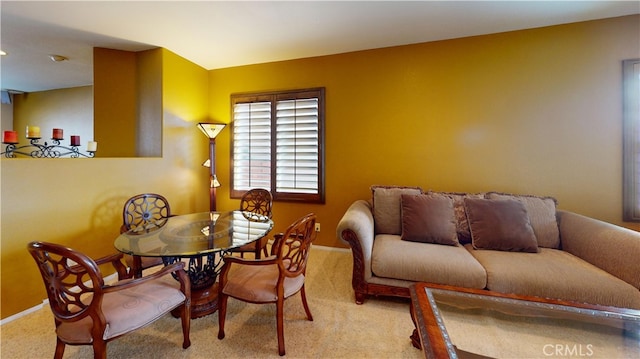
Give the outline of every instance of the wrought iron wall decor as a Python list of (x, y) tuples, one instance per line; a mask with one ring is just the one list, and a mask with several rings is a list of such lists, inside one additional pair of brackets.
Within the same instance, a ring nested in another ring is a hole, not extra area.
[(80, 152), (79, 145), (75, 145), (73, 144), (68, 147), (60, 144), (60, 140), (56, 139), (52, 139), (52, 143), (48, 144), (47, 142), (39, 143), (39, 138), (31, 138), (28, 145), (17, 146), (17, 143), (11, 143), (3, 142), (6, 146), (5, 151), (0, 154), (8, 158), (15, 158), (17, 153), (34, 158), (58, 158), (67, 156), (71, 158), (77, 158), (82, 157), (91, 158), (95, 157), (96, 147), (86, 153)]
[(17, 131), (4, 131), (2, 143), (6, 145), (5, 151), (0, 154), (8, 158), (15, 158), (17, 153), (34, 158), (58, 158), (68, 156), (72, 158), (86, 157), (90, 158), (94, 157), (97, 150), (97, 142), (91, 140), (87, 144), (87, 153), (83, 153), (79, 151), (80, 141), (80, 136), (75, 135), (71, 136), (69, 147), (61, 145), (60, 141), (64, 139), (62, 129), (54, 128), (50, 145), (47, 142), (39, 143), (40, 138), (40, 127), (36, 126), (26, 126), (27, 139), (31, 142), (26, 145), (19, 146)]

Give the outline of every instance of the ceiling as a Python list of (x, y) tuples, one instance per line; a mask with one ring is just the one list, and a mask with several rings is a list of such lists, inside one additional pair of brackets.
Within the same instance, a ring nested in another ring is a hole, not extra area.
[[(340, 53), (493, 33), (640, 13), (640, 1), (340, 1), (100, 1), (46, 1), (42, 2), (1, 0), (0, 5), (0, 48), (9, 54), (0, 58), (0, 87), (4, 90), (29, 92), (92, 84), (92, 47), (101, 47), (132, 51), (163, 47), (207, 69), (212, 69)], [(50, 53), (66, 56), (68, 61), (56, 63), (47, 58)]]

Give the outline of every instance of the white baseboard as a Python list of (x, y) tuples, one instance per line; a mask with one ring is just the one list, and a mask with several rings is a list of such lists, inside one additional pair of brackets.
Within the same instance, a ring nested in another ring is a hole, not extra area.
[[(49, 305), (49, 301), (47, 297), (47, 299), (43, 299), (41, 304), (35, 306), (1, 320), (0, 321), (0, 326), (10, 322), (18, 319), (27, 315), (43, 308)], [(117, 280), (117, 273), (114, 273), (106, 277), (104, 277), (104, 281), (107, 282)]]
[(1, 320), (0, 321), (0, 326), (25, 316), (31, 313), (41, 309), (46, 305), (48, 305), (48, 299), (44, 299), (42, 304), (37, 305), (33, 307), (18, 313)]

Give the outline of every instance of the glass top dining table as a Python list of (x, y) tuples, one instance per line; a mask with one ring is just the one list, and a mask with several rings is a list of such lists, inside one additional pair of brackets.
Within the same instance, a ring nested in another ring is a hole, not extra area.
[(217, 284), (216, 280), (224, 261), (223, 256), (232, 250), (265, 237), (272, 230), (274, 223), (270, 218), (251, 212), (237, 211), (227, 212), (206, 212), (173, 216), (161, 227), (135, 229), (121, 234), (115, 239), (114, 246), (118, 251), (134, 256), (134, 261), (144, 257), (161, 257), (165, 265), (183, 261), (191, 283), (191, 317), (196, 318), (211, 314), (217, 310)]
[(170, 217), (163, 227), (148, 230), (141, 228), (123, 233), (115, 240), (114, 245), (118, 251), (132, 255), (151, 257), (181, 257), (200, 256), (215, 252), (230, 250), (255, 241), (265, 236), (273, 228), (273, 221), (269, 218), (252, 212), (236, 211), (226, 212), (206, 212), (182, 215)]

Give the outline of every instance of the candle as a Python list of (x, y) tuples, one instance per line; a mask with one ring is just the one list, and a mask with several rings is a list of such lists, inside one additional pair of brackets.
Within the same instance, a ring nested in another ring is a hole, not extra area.
[(96, 152), (97, 148), (97, 142), (93, 141), (88, 141), (87, 147), (87, 151), (90, 152)]
[(9, 131), (4, 131), (3, 138), (3, 143), (8, 143), (13, 144), (18, 143), (17, 136), (17, 132), (8, 130)]
[(76, 135), (72, 135), (71, 138), (71, 146), (80, 146), (80, 136)]
[(64, 138), (63, 135), (63, 131), (62, 129), (54, 128), (53, 131), (52, 139), (57, 140), (61, 140)]
[(27, 126), (26, 129), (27, 136), (26, 137), (31, 139), (32, 138), (40, 138), (40, 127), (36, 126)]

